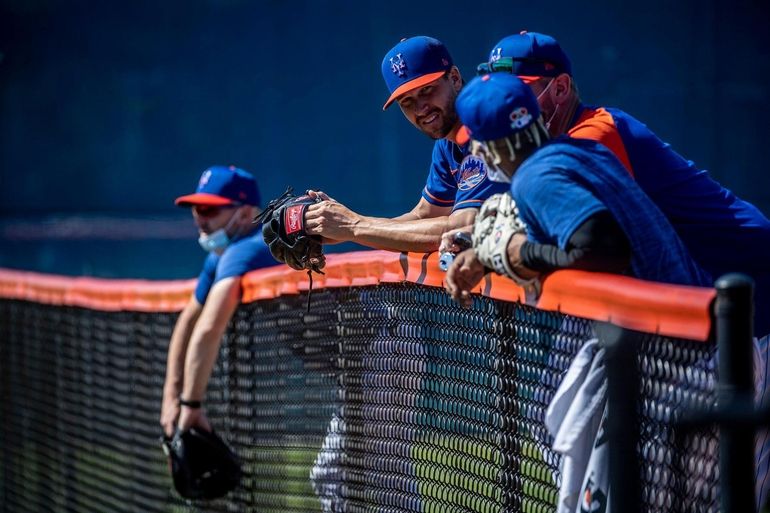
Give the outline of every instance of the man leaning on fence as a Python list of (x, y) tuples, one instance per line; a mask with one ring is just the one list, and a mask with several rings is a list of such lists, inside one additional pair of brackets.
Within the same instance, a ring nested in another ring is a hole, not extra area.
[[(565, 268), (624, 273), (645, 280), (688, 285), (710, 285), (709, 277), (694, 262), (673, 228), (660, 211), (641, 190), (610, 151), (594, 141), (565, 138), (550, 139), (543, 123), (537, 101), (531, 89), (514, 75), (498, 73), (475, 78), (459, 95), (457, 103), (458, 112), (473, 143), (471, 152), (486, 161), (490, 179), (511, 182), (509, 197), (514, 201), (506, 213), (485, 203), (474, 228), (474, 249), (461, 253), (447, 274), (447, 289), (458, 299), (468, 302), (468, 292), (483, 277), (485, 265), (525, 285), (532, 285), (540, 274)], [(486, 224), (504, 229), (503, 233), (480, 233), (486, 215), (489, 219)], [(503, 216), (512, 218), (510, 223), (501, 223)]]
[[(497, 73), (476, 78), (458, 96), (457, 111), (472, 142), (471, 153), (485, 160), (490, 179), (511, 183), (510, 192), (492, 197), (484, 203), (473, 227), (473, 248), (459, 254), (447, 273), (446, 288), (460, 303), (470, 304), (470, 290), (476, 286), (488, 268), (509, 277), (529, 291), (539, 292), (539, 275), (566, 268), (626, 274), (646, 280), (685, 285), (709, 285), (709, 276), (696, 265), (669, 222), (626, 172), (619, 160), (605, 147), (593, 141), (564, 138), (551, 140), (542, 120), (537, 100), (531, 89), (514, 75)], [(602, 418), (606, 415), (606, 380), (604, 374), (603, 351), (597, 349), (595, 340), (585, 343), (550, 404), (544, 423), (554, 438), (554, 450), (564, 454), (558, 505), (559, 513), (600, 505), (603, 510), (609, 495), (606, 460), (608, 452), (601, 435)], [(560, 397), (590, 397), (579, 405), (585, 428), (577, 430), (571, 416), (574, 406)], [(568, 380), (573, 373), (582, 379)]]
[(160, 422), (165, 434), (170, 437), (177, 427), (182, 430), (195, 426), (211, 431), (211, 427), (201, 405), (226, 327), (240, 302), (241, 294), (241, 278), (246, 272), (275, 264), (262, 238), (260, 227), (251, 223), (259, 211), (260, 198), (256, 181), (251, 174), (234, 166), (212, 166), (204, 171), (200, 178), (196, 192), (176, 199), (177, 206), (192, 208), (192, 215), (199, 232), (199, 244), (208, 253), (192, 296), (178, 318), (170, 340)]

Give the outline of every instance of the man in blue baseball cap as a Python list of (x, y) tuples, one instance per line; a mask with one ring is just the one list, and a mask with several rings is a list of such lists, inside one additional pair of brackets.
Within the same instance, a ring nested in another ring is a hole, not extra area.
[(433, 251), (437, 249), (441, 234), (447, 230), (471, 224), (478, 209), (486, 198), (504, 189), (500, 185), (487, 179), (484, 163), (469, 153), (467, 144), (457, 144), (456, 137), (460, 124), (455, 108), (455, 100), (463, 85), (462, 77), (445, 46), (438, 40), (425, 36), (415, 36), (401, 41), (388, 51), (382, 62), (381, 71), (389, 93), (383, 109), (397, 103), (405, 117), (419, 130), (435, 141), (427, 182), (420, 200), (411, 211), (392, 219), (374, 218), (361, 215), (320, 193), (327, 200), (307, 208), (306, 225), (309, 232), (336, 241), (354, 241), (374, 248), (401, 251)]
[(685, 285), (709, 285), (708, 276), (697, 266), (665, 217), (635, 183), (622, 165), (607, 148), (593, 141), (565, 138), (551, 140), (542, 120), (537, 99), (529, 87), (512, 74), (495, 73), (475, 78), (457, 98), (457, 111), (465, 126), (457, 138), (472, 138), (472, 153), (486, 161), (491, 179), (510, 182), (510, 194), (493, 197), (483, 206), (474, 226), (474, 248), (460, 254), (447, 273), (446, 288), (454, 298), (464, 303), (470, 302), (469, 291), (480, 281), (487, 266), (527, 287), (532, 286), (538, 275), (565, 268), (622, 273), (646, 280)]
[(199, 233), (199, 244), (208, 253), (198, 279), (194, 293), (178, 318), (170, 340), (160, 422), (166, 435), (171, 436), (177, 427), (183, 430), (195, 426), (208, 430), (212, 429), (201, 407), (210, 375), (217, 357), (222, 336), (241, 298), (240, 278), (249, 271), (276, 264), (263, 240), (260, 227), (251, 222), (259, 212), (260, 197), (256, 181), (251, 174), (234, 166), (213, 166), (203, 171), (195, 193), (176, 198), (176, 205), (190, 208)]
[[(574, 80), (571, 62), (556, 39), (545, 34), (524, 31), (505, 37), (493, 46), (487, 61), (479, 66), (482, 72), (502, 72), (515, 74), (530, 86), (536, 95), (551, 135), (590, 139), (602, 143), (616, 155), (637, 183), (669, 220), (695, 260), (715, 280), (726, 273), (739, 272), (752, 276), (755, 283), (754, 297), (755, 309), (754, 327), (758, 355), (755, 375), (759, 403), (764, 403), (770, 391), (767, 353), (770, 346), (770, 246), (770, 221), (764, 213), (723, 186), (656, 136), (647, 126), (625, 112), (616, 108), (587, 106), (582, 103)], [(767, 504), (770, 497), (770, 434), (763, 433), (759, 441), (763, 447), (757, 457), (757, 498), (760, 504)]]
[[(374, 218), (358, 214), (320, 192), (316, 193), (327, 200), (308, 207), (306, 215), (307, 231), (335, 241), (352, 241), (379, 249), (421, 252), (437, 250), (441, 236), (445, 231), (472, 223), (482, 202), (494, 193), (506, 190), (506, 185), (488, 181), (483, 161), (469, 154), (469, 143), (458, 144), (455, 139), (461, 125), (455, 109), (455, 101), (463, 85), (462, 77), (445, 46), (436, 39), (423, 35), (402, 40), (386, 53), (381, 65), (382, 75), (389, 92), (383, 110), (395, 103), (399, 106), (404, 116), (420, 131), (435, 141), (427, 182), (418, 203), (411, 211), (392, 219)], [(340, 446), (345, 435), (345, 420), (336, 414), (330, 422), (326, 439), (311, 472), (311, 482), (321, 502), (323, 512), (344, 510), (338, 491), (342, 466), (338, 452), (333, 449)]]
[[(552, 137), (561, 135), (598, 141), (611, 150), (624, 165), (636, 182), (670, 221), (696, 261), (715, 279), (729, 272), (744, 272), (756, 281), (756, 331), (758, 335), (770, 334), (770, 316), (760, 314), (770, 310), (770, 228), (770, 220), (752, 204), (739, 198), (661, 140), (645, 125), (623, 111), (613, 108), (586, 106), (581, 102), (573, 76), (572, 63), (555, 38), (545, 34), (525, 31), (503, 38), (490, 50), (489, 61), (478, 66), (481, 71), (513, 73), (530, 86), (536, 95), (548, 129)], [(716, 240), (731, 251), (718, 251), (713, 245)]]

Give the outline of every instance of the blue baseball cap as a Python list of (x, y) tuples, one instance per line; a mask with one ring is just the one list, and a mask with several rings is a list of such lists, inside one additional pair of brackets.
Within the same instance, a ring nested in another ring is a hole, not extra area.
[(403, 39), (386, 54), (382, 62), (382, 75), (391, 94), (382, 109), (387, 109), (394, 100), (399, 96), (414, 89), (421, 87), (439, 78), (452, 68), (453, 62), (445, 46), (439, 40), (426, 36), (417, 36)]
[(539, 118), (540, 112), (537, 100), (531, 88), (514, 75), (506, 73), (494, 73), (475, 78), (462, 89), (456, 101), (457, 112), (463, 124), (457, 138), (458, 144), (465, 144), (470, 138), (484, 142), (500, 139), (527, 128)]
[(490, 53), (488, 66), (490, 71), (508, 71), (516, 75), (526, 83), (530, 83), (543, 77), (555, 77), (563, 73), (572, 75), (571, 62), (558, 43), (553, 37), (539, 33), (523, 31), (521, 33), (505, 37), (494, 46)]
[(175, 205), (189, 207), (198, 205), (213, 206), (234, 206), (247, 205), (258, 206), (260, 202), (260, 196), (256, 180), (250, 173), (231, 165), (232, 166), (212, 166), (205, 170), (201, 176), (195, 193), (179, 197), (175, 201)]

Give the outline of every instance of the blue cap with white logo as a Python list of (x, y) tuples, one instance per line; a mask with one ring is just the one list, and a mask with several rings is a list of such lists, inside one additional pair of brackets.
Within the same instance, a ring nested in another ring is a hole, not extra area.
[(516, 75), (527, 84), (543, 77), (555, 77), (563, 73), (572, 75), (571, 62), (557, 41), (552, 37), (541, 33), (522, 31), (521, 33), (505, 37), (492, 48), (489, 57), (489, 71), (508, 71)]
[(402, 40), (386, 54), (382, 62), (382, 75), (391, 94), (383, 107), (383, 111), (399, 96), (414, 89), (421, 87), (439, 78), (452, 68), (453, 62), (445, 46), (439, 40), (426, 36), (416, 36)]
[(213, 166), (205, 170), (201, 176), (195, 193), (179, 197), (175, 201), (175, 205), (188, 207), (197, 205), (214, 206), (232, 206), (247, 205), (258, 206), (260, 202), (260, 195), (255, 178), (245, 170), (232, 166)]
[(475, 78), (462, 89), (456, 101), (457, 112), (464, 126), (460, 131), (457, 142), (462, 145), (470, 138), (483, 142), (501, 139), (530, 126), (539, 118), (540, 112), (536, 97), (530, 88), (514, 75), (505, 73), (495, 73)]

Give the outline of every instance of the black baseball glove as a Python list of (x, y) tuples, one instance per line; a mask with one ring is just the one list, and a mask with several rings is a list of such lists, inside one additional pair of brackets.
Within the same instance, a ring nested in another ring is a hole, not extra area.
[(263, 212), (254, 219), (254, 223), (264, 223), (262, 230), (264, 239), (275, 259), (286, 264), (295, 269), (313, 271), (320, 273), (325, 264), (325, 258), (320, 236), (308, 234), (305, 230), (305, 212), (308, 206), (321, 200), (306, 195), (302, 196), (293, 196), (290, 186), (284, 194), (270, 202)]
[(183, 498), (208, 500), (222, 497), (238, 485), (242, 476), (241, 467), (236, 455), (218, 435), (194, 427), (182, 432), (178, 430), (172, 438), (162, 437), (162, 449), (167, 456), (175, 489)]

